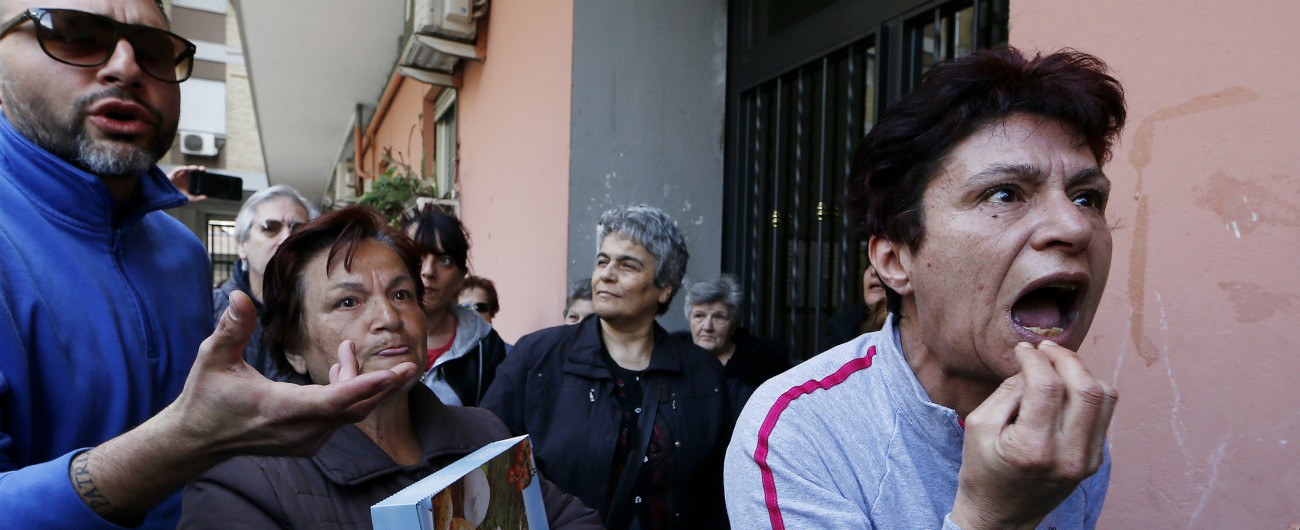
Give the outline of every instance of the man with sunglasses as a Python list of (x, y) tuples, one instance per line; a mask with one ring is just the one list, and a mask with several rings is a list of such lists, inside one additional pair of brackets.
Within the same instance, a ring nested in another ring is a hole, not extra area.
[[(214, 316), (219, 319), (229, 305), (232, 293), (239, 290), (248, 295), (253, 301), (258, 313), (262, 313), (262, 286), (266, 266), (283, 241), (301, 225), (319, 215), (318, 209), (293, 188), (285, 185), (277, 185), (256, 192), (245, 201), (236, 216), (234, 237), (239, 258), (230, 277), (212, 292)], [(311, 379), (305, 375), (280, 366), (261, 340), (262, 327), (260, 321), (244, 349), (244, 360), (268, 378), (277, 381), (311, 384)]]
[(173, 143), (179, 112), (179, 83), (190, 77), (195, 45), (169, 32), (161, 3), (145, 0), (0, 0), (0, 221), (0, 511), (5, 525), (17, 528), (175, 527), (180, 486), (215, 464), (237, 454), (310, 454), (337, 426), (363, 418), (388, 393), (412, 380), (419, 371), (410, 362), (390, 370), (357, 375), (355, 355), (345, 344), (329, 386), (299, 386), (270, 382), (242, 360), (241, 351), (257, 320), (252, 303), (243, 293), (234, 294), (214, 333), (204, 340), (212, 325), (205, 251), (190, 232), (160, 210), (182, 205), (186, 201), (154, 164)]

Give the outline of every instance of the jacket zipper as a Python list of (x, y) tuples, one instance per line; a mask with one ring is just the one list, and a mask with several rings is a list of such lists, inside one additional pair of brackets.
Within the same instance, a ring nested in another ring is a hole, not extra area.
[(154, 360), (159, 356), (153, 324), (145, 310), (144, 300), (137, 285), (134, 280), (128, 273), (127, 267), (124, 261), (124, 254), (125, 250), (122, 244), (124, 228), (113, 228), (111, 248), (119, 274), (132, 293), (132, 301), (143, 331), (147, 354), (149, 359)]

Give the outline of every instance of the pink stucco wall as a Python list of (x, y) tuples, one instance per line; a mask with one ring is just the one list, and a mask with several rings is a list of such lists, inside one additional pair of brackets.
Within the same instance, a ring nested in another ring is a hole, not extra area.
[(420, 157), (428, 155), (428, 151), (425, 147), (426, 141), (421, 130), (421, 119), (426, 95), (430, 92), (431, 86), (417, 81), (399, 77), (389, 106), (385, 114), (376, 118), (379, 125), (375, 130), (373, 140), (362, 157), (361, 168), (368, 175), (379, 174), (378, 166), (385, 148), (390, 148), (393, 158), (406, 164), (415, 172), (421, 171)]
[(573, 19), (573, 0), (493, 0), (491, 7), (485, 62), (467, 62), (464, 68), (463, 89), (458, 93), (459, 175), (462, 216), (472, 236), (471, 262), (475, 273), (495, 281), (502, 305), (494, 326), (508, 343), (526, 333), (560, 323), (566, 280)]
[(1115, 251), (1107, 293), (1083, 353), (1095, 373), (1116, 382), (1122, 396), (1110, 431), (1115, 468), (1101, 528), (1283, 528), (1300, 521), (1300, 354), (1286, 336), (1300, 328), (1300, 107), (1299, 33), (1300, 3), (1287, 0), (1148, 2), (1109, 0), (1089, 2), (1014, 0), (1011, 4), (1011, 42), (1020, 48), (1049, 50), (1068, 45), (1100, 56), (1112, 66), (1129, 95), (1129, 124), (1107, 170), (1114, 184), (1109, 215), (1115, 223)]

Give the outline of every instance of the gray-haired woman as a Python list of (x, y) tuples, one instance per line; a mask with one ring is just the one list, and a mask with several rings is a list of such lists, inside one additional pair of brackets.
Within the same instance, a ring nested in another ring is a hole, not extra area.
[[(258, 191), (247, 199), (236, 216), (235, 237), (239, 259), (230, 277), (213, 291), (214, 327), (225, 312), (232, 292), (238, 290), (248, 294), (254, 303), (259, 315), (263, 313), (262, 287), (266, 266), (282, 242), (300, 226), (319, 216), (319, 210), (298, 192), (289, 186), (277, 185)], [(268, 352), (261, 339), (262, 325), (260, 321), (244, 350), (245, 361), (271, 380), (301, 383), (310, 382), (303, 374), (281, 369)]]
[(727, 524), (720, 488), (720, 452), (731, 429), (719, 362), (688, 340), (676, 339), (655, 322), (656, 315), (663, 314), (681, 284), (688, 258), (684, 236), (670, 217), (657, 209), (642, 205), (609, 210), (602, 215), (598, 230), (599, 247), (591, 280), (595, 315), (576, 324), (547, 329), (522, 337), (498, 371), (496, 380), (482, 404), (500, 416), (514, 434), (531, 434), (540, 471), (562, 488), (601, 512), (609, 529), (725, 528)]
[(690, 331), (677, 332), (678, 337), (691, 339), (698, 346), (714, 355), (724, 366), (724, 378), (733, 411), (737, 413), (759, 385), (790, 367), (787, 347), (776, 342), (758, 337), (741, 327), (738, 320), (743, 296), (738, 283), (734, 277), (725, 274), (714, 280), (695, 282), (686, 292), (685, 312)]
[(576, 324), (594, 312), (592, 300), (592, 290), (590, 278), (581, 278), (571, 283), (567, 292), (565, 308), (563, 314), (565, 324)]

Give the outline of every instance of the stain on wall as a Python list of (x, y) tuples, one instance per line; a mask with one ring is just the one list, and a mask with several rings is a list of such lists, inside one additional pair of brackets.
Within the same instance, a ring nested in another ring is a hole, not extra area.
[(1258, 100), (1258, 95), (1245, 87), (1231, 87), (1221, 91), (1195, 97), (1176, 105), (1163, 108), (1144, 118), (1132, 131), (1132, 147), (1127, 161), (1136, 169), (1137, 175), (1135, 184), (1134, 199), (1137, 203), (1133, 243), (1130, 255), (1130, 272), (1128, 287), (1131, 310), (1130, 340), (1148, 368), (1153, 366), (1159, 358), (1155, 343), (1146, 335), (1145, 322), (1147, 256), (1149, 249), (1150, 217), (1150, 198), (1144, 195), (1144, 174), (1151, 160), (1156, 141), (1156, 127), (1161, 123), (1194, 114), (1217, 110)]
[(1300, 181), (1296, 177), (1276, 174), (1257, 179), (1235, 177), (1223, 172), (1216, 172), (1210, 178), (1209, 186), (1199, 193), (1196, 204), (1215, 213), (1223, 220), (1225, 229), (1239, 239), (1252, 233), (1258, 226), (1270, 224), (1291, 227), (1300, 227), (1300, 206), (1286, 199), (1300, 195)]
[(1292, 307), (1300, 296), (1289, 293), (1272, 292), (1257, 284), (1246, 282), (1229, 281), (1217, 283), (1218, 287), (1226, 292), (1235, 314), (1235, 320), (1239, 323), (1255, 323), (1273, 317), (1279, 313), (1293, 316), (1295, 312)]

